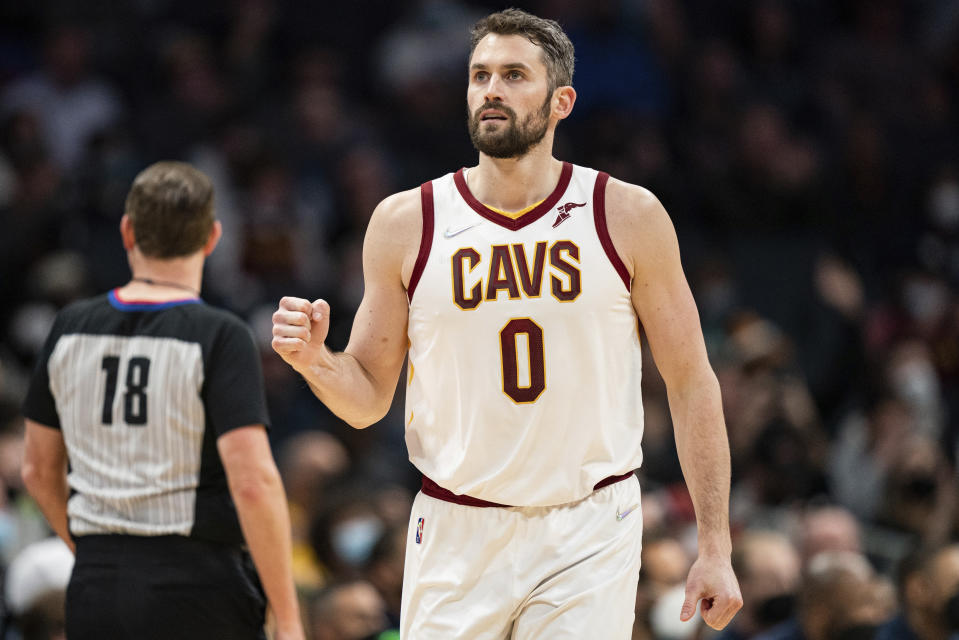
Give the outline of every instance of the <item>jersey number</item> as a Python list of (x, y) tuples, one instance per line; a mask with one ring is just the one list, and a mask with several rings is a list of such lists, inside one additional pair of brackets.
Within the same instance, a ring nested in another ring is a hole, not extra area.
[[(545, 388), (545, 364), (542, 328), (528, 318), (516, 318), (507, 323), (500, 333), (503, 390), (515, 403), (531, 403), (536, 401)], [(529, 384), (521, 387), (518, 365), (519, 359), (518, 335), (525, 335), (527, 346), (526, 350)]]
[[(147, 357), (134, 357), (129, 360), (126, 370), (126, 387), (123, 397), (123, 419), (126, 424), (136, 426), (144, 426), (147, 422), (147, 401), (146, 388), (148, 381), (150, 361)], [(103, 358), (101, 367), (106, 373), (106, 380), (101, 422), (105, 425), (113, 425), (113, 402), (116, 394), (120, 365), (120, 359), (116, 356), (107, 356)]]

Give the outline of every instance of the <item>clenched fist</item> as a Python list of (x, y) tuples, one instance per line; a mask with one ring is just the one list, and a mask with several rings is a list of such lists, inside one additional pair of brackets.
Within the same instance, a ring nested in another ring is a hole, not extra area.
[(702, 619), (713, 629), (722, 630), (740, 609), (743, 603), (737, 579), (731, 567), (728, 559), (719, 559), (701, 555), (695, 561), (688, 574), (686, 586), (686, 598), (682, 608), (680, 618), (684, 621), (691, 620), (699, 602)]
[(272, 317), (273, 323), (272, 349), (298, 372), (302, 374), (328, 352), (325, 343), (330, 324), (330, 308), (328, 303), (321, 299), (311, 302), (303, 298), (283, 297)]

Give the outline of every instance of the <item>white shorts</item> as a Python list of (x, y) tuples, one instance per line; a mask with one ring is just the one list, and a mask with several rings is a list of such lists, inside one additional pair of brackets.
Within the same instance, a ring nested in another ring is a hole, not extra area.
[(577, 502), (550, 507), (473, 507), (453, 503), (418, 493), (412, 508), (405, 563), (401, 618), (401, 637), (405, 640), (543, 640), (598, 638), (605, 640), (628, 640), (631, 636), (640, 564), (642, 528), (639, 482), (633, 477), (602, 488)]

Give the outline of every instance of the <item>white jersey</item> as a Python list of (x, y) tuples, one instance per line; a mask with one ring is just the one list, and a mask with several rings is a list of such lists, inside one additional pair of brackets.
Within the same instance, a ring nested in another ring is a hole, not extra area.
[(565, 163), (556, 189), (539, 205), (514, 220), (483, 205), (469, 192), (462, 170), (421, 186), (424, 226), (420, 249), (409, 286), (409, 357), (406, 440), (411, 461), (430, 481), (455, 494), (513, 506), (544, 506), (574, 502), (591, 493), (597, 482), (638, 469), (642, 460), (641, 351), (637, 318), (631, 303), (629, 274), (615, 251), (607, 231), (604, 205), (607, 174)]

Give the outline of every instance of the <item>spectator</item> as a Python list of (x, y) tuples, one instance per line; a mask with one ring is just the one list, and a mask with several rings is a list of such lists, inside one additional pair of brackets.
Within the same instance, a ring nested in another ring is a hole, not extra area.
[(949, 535), (957, 504), (957, 493), (954, 472), (944, 453), (935, 440), (923, 434), (913, 434), (903, 444), (890, 470), (879, 522), (913, 537), (921, 543), (934, 544), (944, 542)]
[(803, 566), (808, 565), (812, 558), (823, 552), (841, 552), (862, 553), (862, 534), (860, 525), (851, 512), (841, 507), (833, 505), (823, 505), (809, 508), (803, 515), (800, 521), (799, 540), (799, 549)]
[(800, 592), (798, 612), (792, 619), (756, 637), (756, 640), (831, 640), (837, 638), (871, 638), (876, 628), (891, 615), (891, 605), (880, 581), (863, 555), (847, 552), (824, 552), (811, 559), (805, 571)]
[(875, 640), (953, 640), (959, 636), (959, 544), (954, 543), (946, 546), (921, 547), (905, 558), (899, 567), (898, 582), (902, 612), (879, 629)]
[(313, 599), (309, 606), (309, 617), (308, 626), (312, 640), (364, 640), (375, 637), (386, 629), (387, 623), (384, 602), (371, 583), (361, 579), (353, 579), (345, 582), (335, 583), (321, 590)]
[(44, 42), (44, 66), (39, 71), (8, 86), (0, 97), (0, 114), (7, 116), (15, 112), (35, 114), (41, 125), (43, 140), (57, 166), (64, 171), (74, 170), (80, 165), (88, 144), (94, 135), (117, 123), (123, 114), (123, 107), (114, 88), (91, 72), (90, 64), (92, 36), (87, 28), (77, 23), (66, 23), (51, 28)]
[(407, 532), (407, 523), (403, 521), (393, 525), (382, 534), (373, 549), (365, 571), (368, 580), (377, 590), (384, 601), (386, 614), (391, 628), (399, 629), (401, 600)]
[(748, 531), (735, 543), (732, 559), (743, 593), (744, 607), (728, 628), (716, 636), (716, 640), (746, 640), (785, 621), (793, 614), (800, 584), (802, 567), (799, 553), (785, 535), (772, 531)]

